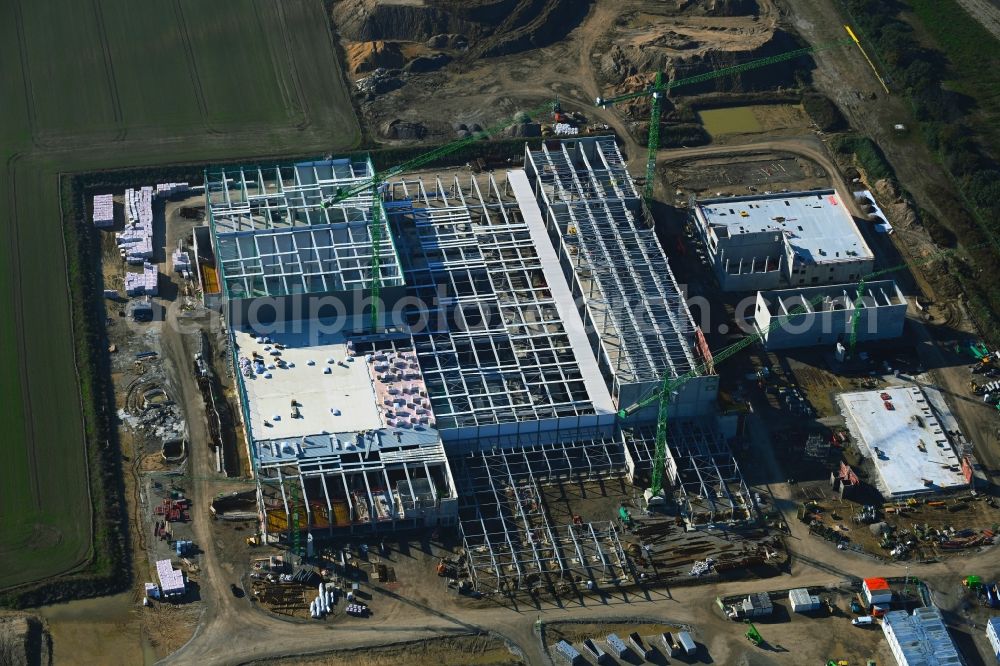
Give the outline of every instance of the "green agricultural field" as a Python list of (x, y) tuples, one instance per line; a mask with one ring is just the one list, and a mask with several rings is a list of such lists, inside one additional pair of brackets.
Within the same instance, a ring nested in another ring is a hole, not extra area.
[(78, 298), (67, 278), (59, 189), (59, 174), (148, 165), (339, 151), (355, 148), (361, 138), (321, 0), (168, 0), (139, 3), (129, 0), (52, 3), (15, 0), (0, 3), (0, 200), (0, 434), (4, 457), (0, 470), (0, 590), (99, 564), (102, 553), (93, 553), (93, 519), (82, 399), (72, 332), (71, 299)]

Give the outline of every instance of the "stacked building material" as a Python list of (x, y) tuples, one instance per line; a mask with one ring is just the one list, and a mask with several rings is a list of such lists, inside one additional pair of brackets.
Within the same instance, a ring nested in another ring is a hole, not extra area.
[(113, 199), (111, 194), (95, 195), (93, 198), (93, 215), (92, 220), (95, 227), (102, 228), (112, 227), (114, 223), (113, 206)]
[(190, 279), (192, 266), (190, 256), (184, 249), (179, 248), (174, 251), (171, 258), (174, 272), (180, 273), (185, 279)]
[(132, 188), (125, 189), (126, 228), (116, 235), (121, 255), (128, 263), (138, 265), (153, 257), (152, 234), (153, 236), (152, 187), (147, 186), (137, 190)]
[(185, 591), (185, 585), (184, 576), (182, 571), (173, 569), (171, 560), (167, 559), (157, 561), (156, 565), (157, 571), (160, 581), (161, 592), (163, 597), (170, 597), (183, 595)]
[(160, 183), (156, 185), (155, 192), (155, 196), (158, 198), (168, 198), (180, 192), (186, 192), (189, 188), (189, 184), (186, 182), (179, 182), (175, 183)]
[(125, 272), (125, 287), (126, 295), (131, 296), (147, 295), (154, 296), (158, 294), (158, 271), (156, 266), (149, 263), (145, 263), (143, 273)]

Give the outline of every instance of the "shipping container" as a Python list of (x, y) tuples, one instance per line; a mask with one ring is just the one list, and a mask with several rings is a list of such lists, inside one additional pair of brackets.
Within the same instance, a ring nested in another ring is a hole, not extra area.
[(645, 643), (637, 631), (630, 633), (628, 638), (630, 644), (644, 660), (650, 660), (653, 656), (653, 650), (648, 646)]
[(586, 663), (580, 652), (565, 640), (561, 640), (556, 646), (556, 651), (565, 661), (573, 666)]
[(681, 647), (688, 656), (694, 656), (697, 652), (697, 646), (689, 632), (685, 631), (682, 631), (677, 633), (677, 640)]
[(624, 642), (615, 634), (611, 634), (606, 637), (606, 641), (612, 653), (621, 660), (628, 652), (628, 648)]
[(675, 657), (679, 655), (680, 651), (680, 646), (675, 641), (671, 633), (669, 632), (664, 632), (661, 637), (661, 641), (668, 653), (670, 657)]

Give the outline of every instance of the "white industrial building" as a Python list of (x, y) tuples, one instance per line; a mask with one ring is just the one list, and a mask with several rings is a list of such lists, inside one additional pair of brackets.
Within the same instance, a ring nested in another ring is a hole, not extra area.
[(887, 612), (882, 619), (882, 629), (898, 666), (962, 666), (963, 662), (945, 624), (939, 608), (933, 607), (916, 608), (911, 615), (902, 610)]
[(838, 193), (832, 189), (816, 191), (774, 194), (758, 196), (715, 198), (693, 202), (692, 215), (722, 289), (726, 291), (754, 291), (855, 282), (873, 270), (874, 256)]
[(906, 315), (907, 301), (893, 280), (866, 282), (860, 295), (857, 283), (758, 292), (754, 314), (755, 329), (762, 334), (762, 342), (766, 349), (771, 350), (820, 345), (833, 345), (839, 342), (846, 344), (850, 338), (856, 310), (858, 314), (857, 341), (862, 342), (897, 338), (902, 335)]
[(967, 487), (967, 482), (961, 467), (962, 463), (949, 434), (943, 428), (934, 407), (930, 404), (924, 392), (918, 386), (896, 386), (879, 390), (843, 393), (836, 397), (842, 407), (846, 423), (862, 454), (872, 462), (877, 473), (877, 487), (887, 499), (906, 497)]

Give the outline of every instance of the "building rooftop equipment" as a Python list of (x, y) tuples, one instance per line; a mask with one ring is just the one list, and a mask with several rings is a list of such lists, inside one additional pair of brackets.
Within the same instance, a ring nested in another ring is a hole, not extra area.
[(259, 335), (247, 329), (234, 329), (233, 334), (241, 370), (239, 381), (243, 384), (250, 430), (256, 440), (296, 439), (315, 434), (370, 430), (386, 426), (376, 400), (375, 380), (364, 358), (358, 358), (351, 353), (352, 342), (341, 332), (330, 331), (318, 320), (297, 321), (293, 331)]
[[(526, 149), (525, 173), (544, 214), (545, 235), (554, 241), (563, 274), (571, 277), (571, 289), (591, 332), (592, 347), (618, 408), (627, 407), (661, 384), (665, 372), (675, 378), (698, 366), (708, 353), (702, 332), (697, 328), (657, 237), (647, 221), (641, 200), (627, 172), (621, 154), (612, 138), (589, 138), (542, 145), (541, 150)], [(711, 376), (687, 382), (673, 399), (672, 411), (689, 416), (709, 412), (717, 394), (717, 377)]]
[(898, 666), (960, 666), (963, 662), (945, 624), (939, 609), (932, 606), (916, 608), (911, 615), (902, 610), (887, 612), (882, 619), (882, 628)]
[(860, 258), (875, 258), (865, 242), (850, 213), (835, 190), (827, 189), (818, 191), (706, 199), (698, 202), (698, 209), (717, 235), (730, 237), (748, 233), (777, 231), (786, 237), (795, 257), (805, 263), (817, 263)]
[(838, 396), (849, 429), (856, 440), (863, 455), (871, 460), (876, 469), (879, 490), (888, 498), (902, 497), (953, 489), (968, 486), (961, 468), (961, 460), (954, 449), (949, 436), (940, 425), (937, 414), (920, 388), (915, 386), (901, 386), (872, 391), (845, 393)]
[[(266, 168), (225, 168), (205, 174), (207, 206), (222, 282), (228, 299), (243, 299), (262, 296), (275, 297), (302, 294), (327, 294), (365, 289), (371, 282), (372, 244), (369, 232), (374, 193), (366, 191), (325, 208), (320, 203), (334, 196), (339, 188), (347, 188), (370, 181), (375, 172), (370, 161), (345, 158)], [(382, 286), (388, 288), (404, 284), (393, 240), (384, 227), (380, 246)]]

